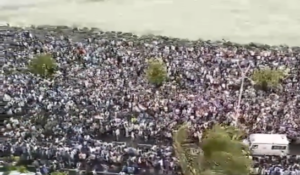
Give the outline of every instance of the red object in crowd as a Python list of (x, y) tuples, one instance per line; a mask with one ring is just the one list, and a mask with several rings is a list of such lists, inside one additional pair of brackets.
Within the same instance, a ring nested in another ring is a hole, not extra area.
[(86, 50), (83, 48), (78, 48), (74, 49), (74, 52), (75, 54), (84, 55), (86, 54)]
[(84, 48), (80, 48), (79, 51), (80, 56), (81, 55), (85, 55), (86, 54), (86, 50)]
[(80, 55), (85, 55), (86, 53), (85, 49), (84, 48), (80, 48), (79, 47), (78, 52)]

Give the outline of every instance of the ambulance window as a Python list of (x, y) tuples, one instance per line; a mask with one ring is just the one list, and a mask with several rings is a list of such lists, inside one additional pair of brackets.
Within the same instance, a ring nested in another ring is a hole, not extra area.
[(270, 149), (275, 150), (285, 150), (286, 148), (286, 146), (272, 146), (272, 148)]
[(254, 145), (250, 148), (253, 149), (257, 149), (258, 147), (258, 145)]

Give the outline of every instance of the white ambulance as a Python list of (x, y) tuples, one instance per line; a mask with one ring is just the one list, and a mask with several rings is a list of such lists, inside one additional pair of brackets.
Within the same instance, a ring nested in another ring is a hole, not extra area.
[(251, 134), (248, 139), (248, 140), (243, 142), (249, 145), (251, 155), (278, 155), (280, 156), (289, 154), (289, 141), (286, 135), (284, 134)]

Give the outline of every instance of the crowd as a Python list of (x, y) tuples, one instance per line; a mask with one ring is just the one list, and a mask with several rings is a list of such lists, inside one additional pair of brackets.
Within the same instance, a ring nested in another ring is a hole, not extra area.
[[(291, 137), (297, 137), (299, 129), (298, 125), (299, 101), (299, 60), (300, 48), (280, 46), (276, 47), (256, 44), (240, 45), (225, 41), (192, 41), (153, 35), (139, 36), (130, 33), (112, 32), (105, 32), (95, 29), (42, 26), (27, 28), (1, 27), (0, 31), (2, 63), (1, 74), (3, 78), (0, 89), (4, 106), (1, 110), (10, 118), (5, 121), (2, 133), (8, 139), (0, 145), (2, 156), (15, 155), (38, 166), (50, 167), (54, 169), (72, 168), (93, 171), (113, 171), (131, 174), (146, 172), (151, 169), (170, 174), (177, 174), (180, 169), (172, 150), (172, 133), (178, 125), (189, 121), (195, 130), (195, 136), (201, 135), (201, 130), (214, 123), (232, 124), (237, 118), (245, 128), (247, 133), (286, 133)], [(246, 77), (240, 108), (237, 113), (237, 104), (243, 72), (250, 66), (247, 77), (257, 68), (267, 66), (274, 68), (289, 67), (290, 74), (281, 84), (279, 88), (268, 91), (258, 90)], [(53, 79), (43, 79), (26, 71), (27, 64), (36, 54), (51, 53), (58, 64), (58, 70)], [(255, 157), (255, 167), (261, 170), (262, 174), (268, 173), (272, 175), (281, 169), (296, 172), (299, 161), (293, 157)], [(144, 76), (148, 58), (161, 58), (167, 66), (168, 80), (160, 87), (152, 86)]]

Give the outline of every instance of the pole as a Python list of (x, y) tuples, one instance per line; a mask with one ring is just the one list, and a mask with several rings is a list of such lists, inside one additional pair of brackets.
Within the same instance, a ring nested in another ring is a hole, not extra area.
[(244, 88), (244, 81), (246, 77), (246, 75), (248, 72), (250, 68), (250, 64), (245, 71), (245, 73), (240, 66), (239, 62), (238, 64), (239, 68), (241, 72), (242, 77), (240, 89), (239, 94), (237, 106), (235, 108), (235, 115), (234, 120), (235, 120), (234, 124), (236, 128), (238, 125), (238, 119), (240, 111), (240, 108), (241, 100)]

